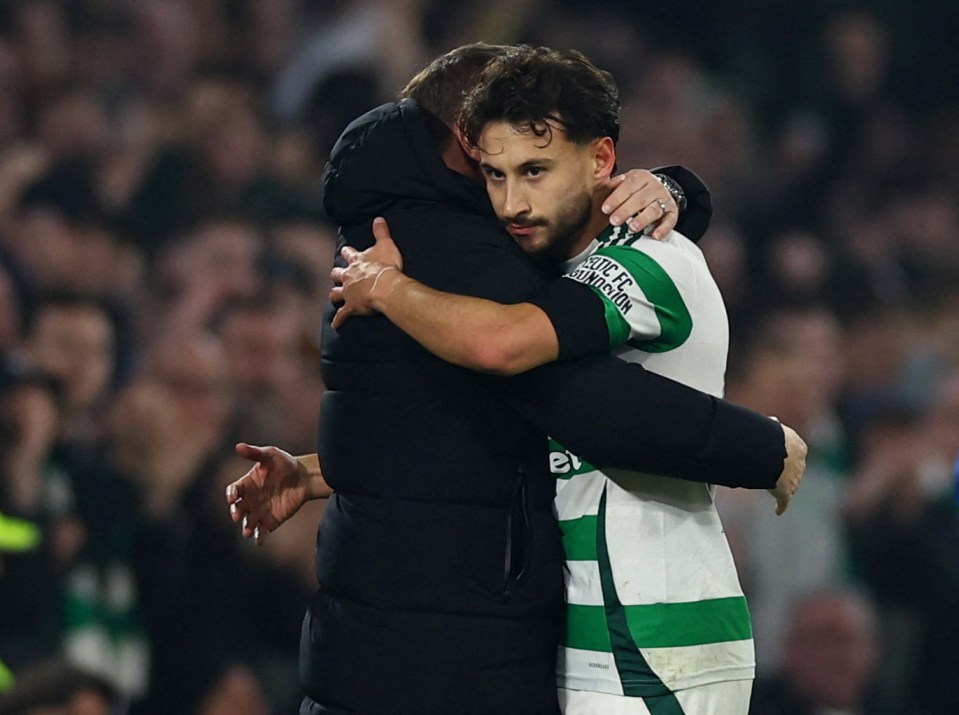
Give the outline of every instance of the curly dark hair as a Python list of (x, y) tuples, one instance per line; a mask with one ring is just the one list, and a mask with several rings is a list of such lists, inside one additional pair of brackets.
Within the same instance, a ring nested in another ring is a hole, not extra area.
[(551, 140), (551, 123), (562, 127), (572, 143), (583, 143), (608, 136), (616, 143), (619, 133), (619, 90), (611, 74), (596, 67), (579, 51), (520, 45), (509, 48), (489, 62), (475, 87), (466, 97), (459, 123), (460, 129), (471, 144), (477, 145), (482, 132), (487, 123), (503, 121)]

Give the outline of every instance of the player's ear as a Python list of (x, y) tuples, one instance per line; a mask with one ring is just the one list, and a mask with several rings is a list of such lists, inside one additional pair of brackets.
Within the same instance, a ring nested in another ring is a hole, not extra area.
[(452, 128), (453, 133), (456, 140), (459, 144), (462, 150), (469, 158), (478, 163), (479, 163), (481, 153), (478, 147), (472, 144), (466, 137), (458, 123), (455, 123)]
[(593, 161), (594, 159), (594, 177), (597, 179), (605, 179), (611, 176), (615, 169), (616, 160), (615, 147), (612, 139), (608, 137), (603, 137), (596, 140), (594, 144)]

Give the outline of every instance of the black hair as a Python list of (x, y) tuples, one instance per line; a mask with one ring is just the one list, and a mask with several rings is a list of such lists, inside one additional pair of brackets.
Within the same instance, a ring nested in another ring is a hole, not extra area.
[(582, 143), (609, 136), (616, 143), (619, 135), (618, 117), (620, 108), (618, 88), (611, 74), (594, 66), (583, 54), (575, 50), (554, 50), (550, 48), (520, 45), (508, 48), (489, 63), (463, 104), (460, 127), (469, 142), (476, 146), (484, 127), (491, 122), (505, 122), (541, 137), (551, 138), (552, 124), (562, 127), (571, 142)]

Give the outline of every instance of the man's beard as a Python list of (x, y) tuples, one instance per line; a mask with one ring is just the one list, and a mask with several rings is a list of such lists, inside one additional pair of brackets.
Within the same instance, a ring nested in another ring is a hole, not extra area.
[(572, 200), (554, 221), (532, 218), (526, 220), (509, 219), (503, 223), (514, 223), (525, 226), (541, 226), (547, 228), (547, 237), (545, 245), (532, 250), (519, 239), (520, 245), (529, 256), (538, 262), (550, 264), (556, 264), (565, 261), (574, 256), (574, 248), (581, 238), (583, 231), (589, 222), (592, 210), (592, 201), (590, 195), (583, 193), (578, 200)]

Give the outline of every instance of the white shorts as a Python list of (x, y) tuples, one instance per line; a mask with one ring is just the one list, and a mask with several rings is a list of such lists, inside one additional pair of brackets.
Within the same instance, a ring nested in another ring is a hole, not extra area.
[(674, 701), (664, 703), (661, 699), (648, 699), (587, 691), (570, 690), (563, 688), (558, 689), (559, 702), (564, 715), (681, 715), (747, 715), (753, 683), (752, 679), (714, 683), (676, 691), (672, 693), (682, 710), (676, 710)]

